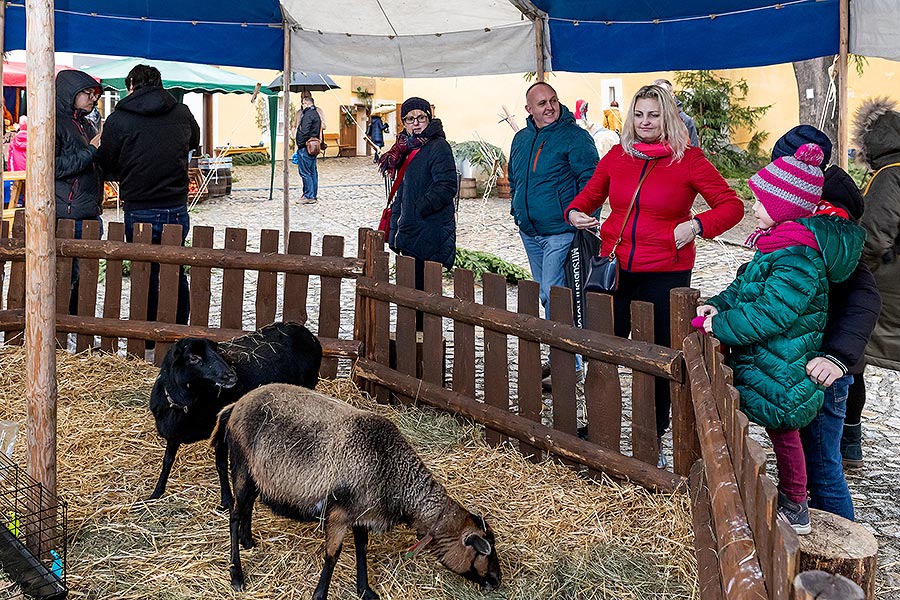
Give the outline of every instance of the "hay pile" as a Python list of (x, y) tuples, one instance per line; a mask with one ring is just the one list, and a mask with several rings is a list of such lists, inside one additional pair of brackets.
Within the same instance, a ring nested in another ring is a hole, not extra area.
[[(300, 524), (276, 516), (258, 503), (253, 519), (258, 547), (241, 553), (249, 591), (234, 595), (228, 582), (228, 515), (216, 510), (219, 494), (211, 448), (201, 442), (181, 448), (164, 498), (146, 503), (160, 470), (163, 448), (146, 403), (158, 369), (144, 362), (89, 354), (58, 353), (59, 408), (58, 489), (69, 506), (69, 598), (188, 600), (200, 598), (310, 598), (321, 568), (323, 534), (316, 524)], [(320, 383), (320, 391), (384, 414), (397, 423), (439, 478), (464, 505), (487, 516), (496, 533), (504, 580), (500, 589), (488, 595), (446, 569), (428, 553), (406, 560), (402, 554), (416, 539), (405, 526), (370, 541), (370, 582), (385, 600), (601, 599), (698, 598), (687, 497), (654, 495), (634, 486), (587, 483), (565, 467), (549, 462), (537, 465), (526, 461), (515, 451), (484, 446), (479, 429), (428, 409), (375, 406), (346, 379)], [(24, 421), (24, 352), (20, 349), (0, 350), (0, 419)], [(352, 541), (349, 537), (330, 588), (334, 599), (353, 598), (355, 592)], [(16, 460), (24, 464), (24, 438), (17, 441)]]

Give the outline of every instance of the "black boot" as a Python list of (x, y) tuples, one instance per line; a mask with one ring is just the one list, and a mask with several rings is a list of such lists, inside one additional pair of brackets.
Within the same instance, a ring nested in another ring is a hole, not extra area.
[(861, 422), (854, 424), (845, 424), (840, 444), (840, 449), (842, 457), (842, 464), (845, 469), (860, 469), (863, 465), (863, 461), (861, 447)]

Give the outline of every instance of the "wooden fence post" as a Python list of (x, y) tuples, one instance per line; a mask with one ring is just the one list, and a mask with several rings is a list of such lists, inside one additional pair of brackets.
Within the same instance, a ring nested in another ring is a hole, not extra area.
[[(575, 354), (551, 346), (550, 353), (552, 392), (553, 420), (553, 428), (568, 434), (577, 435), (577, 412), (575, 366)], [(550, 303), (551, 321), (571, 325), (573, 321), (573, 308), (572, 293), (569, 288), (553, 286), (550, 292)]]
[[(485, 404), (507, 411), (509, 410), (509, 373), (507, 335), (485, 328), (484, 333), (484, 398)], [(484, 294), (483, 305), (507, 311), (506, 281), (504, 277), (493, 273), (485, 273), (483, 277)], [(495, 430), (486, 429), (485, 434), (486, 442), (491, 445), (497, 445), (507, 439)]]
[[(684, 476), (688, 475), (692, 464), (700, 457), (700, 447), (695, 424), (695, 417), (692, 403), (690, 386), (687, 381), (679, 382), (673, 380), (670, 384), (672, 405), (673, 467), (675, 473)], [(679, 350), (683, 350), (683, 340), (694, 331), (690, 321), (696, 313), (696, 309), (699, 298), (699, 291), (691, 288), (676, 288), (671, 291), (670, 300), (671, 319), (670, 336), (672, 347)]]
[[(541, 367), (541, 351), (539, 343), (519, 338), (518, 349), (517, 393), (519, 416), (537, 423), (541, 423), (542, 396)], [(519, 280), (518, 285), (518, 313), (539, 317), (540, 300), (539, 295), (539, 283), (531, 280)], [(519, 444), (519, 451), (534, 462), (540, 462), (542, 458), (542, 451), (538, 448), (521, 440)]]
[[(588, 422), (588, 439), (607, 449), (617, 452), (621, 452), (622, 416), (622, 392), (617, 365), (589, 358), (585, 387), (585, 400)], [(588, 293), (586, 297), (587, 301), (587, 328), (610, 336), (614, 336), (613, 313), (613, 297), (607, 294)]]
[[(632, 447), (633, 457), (656, 466), (659, 456), (659, 446), (657, 442), (656, 408), (655, 389), (656, 378), (652, 376), (635, 370), (632, 374)], [(654, 343), (654, 307), (652, 303), (636, 301), (632, 301), (630, 308), (632, 340)]]

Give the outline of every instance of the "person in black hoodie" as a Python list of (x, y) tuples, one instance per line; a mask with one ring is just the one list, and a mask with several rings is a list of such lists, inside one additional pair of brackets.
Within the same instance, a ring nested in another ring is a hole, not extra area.
[[(820, 355), (809, 362), (806, 373), (817, 383), (826, 387), (824, 403), (814, 420), (800, 431), (807, 465), (810, 507), (831, 512), (852, 520), (854, 516), (852, 501), (842, 468), (841, 440), (848, 407), (848, 395), (854, 386), (862, 383), (866, 346), (879, 315), (881, 300), (873, 275), (861, 259), (854, 273), (844, 282), (830, 286), (828, 301), (828, 318)], [(815, 214), (830, 214), (857, 221), (862, 217), (864, 209), (863, 197), (848, 173), (835, 164), (824, 170), (822, 201)], [(809, 142), (817, 144), (825, 151), (823, 167), (828, 163), (832, 145), (828, 137), (821, 131), (809, 125), (800, 125), (790, 130), (776, 142), (772, 152), (773, 159), (793, 153), (799, 146)]]
[[(424, 261), (439, 262), (449, 269), (454, 265), (456, 248), (456, 225), (454, 200), (457, 190), (457, 176), (455, 162), (440, 119), (432, 118), (432, 105), (422, 98), (410, 97), (401, 105), (401, 116), (404, 126), (392, 148), (380, 157), (379, 166), (382, 172), (402, 179), (392, 203), (392, 213), (388, 238), (389, 247), (396, 253), (415, 258), (415, 289), (424, 289)], [(421, 327), (421, 315), (417, 315), (417, 326)]]
[[(56, 114), (55, 167), (55, 198), (57, 219), (75, 219), (75, 239), (81, 239), (84, 220), (100, 220), (102, 201), (102, 178), (95, 160), (100, 139), (96, 129), (87, 116), (95, 108), (101, 89), (97, 81), (86, 73), (76, 70), (62, 70), (56, 76)], [(69, 314), (77, 314), (79, 268), (78, 261), (74, 259), (72, 269)]]
[[(160, 72), (153, 66), (136, 65), (125, 79), (128, 95), (117, 103), (115, 111), (106, 119), (97, 156), (107, 179), (119, 181), (119, 192), (124, 208), (126, 239), (132, 242), (134, 225), (139, 222), (152, 225), (152, 243), (160, 244), (164, 224), (178, 224), (182, 226), (182, 246), (189, 231), (190, 223), (187, 207), (189, 185), (188, 152), (199, 147), (200, 129), (189, 109), (163, 88)], [(180, 271), (176, 323), (187, 324), (189, 315), (189, 292), (187, 278), (183, 266)], [(147, 320), (156, 320), (159, 288), (159, 264), (152, 264)]]
[(307, 141), (312, 138), (317, 138), (321, 141), (322, 122), (311, 96), (304, 96), (301, 101), (302, 112), (295, 137), (298, 160), (298, 171), (301, 177), (302, 182), (303, 204), (313, 204), (317, 202), (318, 181), (317, 164), (317, 156), (311, 156), (306, 150)]

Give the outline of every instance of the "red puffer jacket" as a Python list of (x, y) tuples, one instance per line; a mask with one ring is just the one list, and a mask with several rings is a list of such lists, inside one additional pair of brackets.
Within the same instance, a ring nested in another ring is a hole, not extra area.
[(572, 208), (591, 215), (609, 198), (611, 213), (601, 226), (602, 252), (605, 256), (610, 253), (622, 227), (624, 218), (643, 171), (652, 166), (633, 207), (616, 253), (623, 269), (631, 272), (678, 271), (693, 269), (697, 249), (693, 242), (679, 250), (675, 248), (674, 232), (675, 226), (692, 218), (690, 210), (696, 195), (700, 194), (711, 208), (697, 215), (702, 227), (702, 237), (714, 238), (737, 224), (744, 215), (743, 203), (699, 148), (689, 147), (681, 161), (672, 162), (670, 156), (648, 161), (631, 157), (618, 144), (602, 158), (589, 182), (566, 209), (566, 216)]

